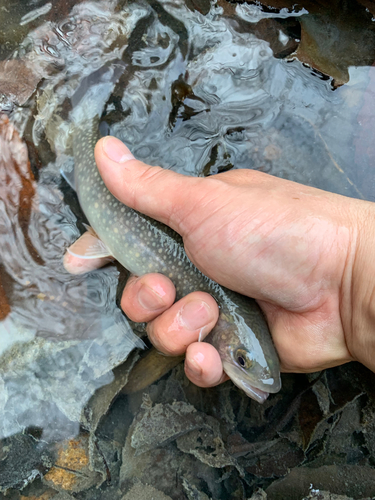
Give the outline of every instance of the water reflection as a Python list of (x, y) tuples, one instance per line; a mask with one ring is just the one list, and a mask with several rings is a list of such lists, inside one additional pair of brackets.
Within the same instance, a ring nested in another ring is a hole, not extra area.
[[(158, 164), (192, 175), (206, 175), (232, 168), (256, 168), (292, 180), (355, 197), (370, 196), (370, 190), (363, 194), (360, 188), (356, 187), (352, 179), (353, 149), (345, 133), (337, 134), (336, 121), (339, 114), (345, 128), (351, 128), (358, 112), (358, 106), (346, 107), (340, 88), (333, 93), (330, 80), (321, 79), (299, 63), (275, 59), (268, 44), (251, 33), (241, 33), (223, 17), (213, 15), (210, 23), (206, 17), (201, 36), (196, 39), (191, 32), (193, 58), (182, 62), (178, 57), (169, 63), (168, 71), (147, 69), (136, 76), (128, 83), (120, 104), (126, 117), (112, 126), (111, 132), (125, 141), (139, 158), (153, 164)], [(201, 16), (180, 4), (178, 11), (175, 5), (171, 10), (176, 15), (183, 16), (187, 25), (196, 26)], [(185, 85), (185, 90), (178, 97), (178, 88)], [(333, 159), (339, 150), (339, 161)], [(362, 79), (360, 91), (364, 90)]]
[(68, 276), (62, 265), (61, 252), (79, 235), (75, 225), (76, 218), (64, 203), (62, 195), (47, 169), (41, 173), (39, 186), (35, 183), (28, 160), (26, 147), (11, 124), (3, 116), (0, 131), (1, 166), (0, 213), (1, 226), (0, 245), (3, 284), (2, 319), (0, 326), (0, 350), (1, 410), (0, 437), (7, 437), (31, 426), (43, 428), (43, 439), (49, 441), (78, 430), (82, 409), (96, 389), (113, 380), (112, 369), (125, 359), (135, 345), (126, 330), (119, 328), (116, 320), (123, 322), (115, 303), (118, 271), (113, 267), (85, 278)]

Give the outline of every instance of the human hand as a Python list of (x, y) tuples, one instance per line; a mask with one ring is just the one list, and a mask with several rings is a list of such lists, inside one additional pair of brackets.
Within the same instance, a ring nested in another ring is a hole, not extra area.
[[(222, 285), (257, 299), (267, 317), (283, 371), (296, 372), (316, 371), (356, 359), (375, 371), (373, 340), (371, 336), (373, 280), (369, 279), (374, 266), (371, 255), (373, 204), (343, 197), (249, 170), (232, 171), (207, 178), (191, 178), (129, 159), (129, 151), (119, 140), (108, 137), (98, 142), (95, 153), (99, 170), (110, 191), (123, 203), (167, 224), (182, 235), (188, 257), (202, 272)], [(206, 335), (215, 324), (218, 316), (218, 308), (213, 298), (203, 292), (195, 292), (174, 303), (175, 291), (172, 282), (165, 276), (153, 274), (130, 279), (124, 290), (121, 305), (126, 314), (134, 321), (147, 321), (149, 338), (158, 349), (170, 355), (178, 355), (186, 350), (185, 370), (191, 380), (199, 386), (212, 386), (226, 379), (218, 353), (211, 345), (197, 342), (202, 326)], [(65, 267), (73, 273), (81, 269), (82, 263), (68, 253), (65, 258)], [(96, 267), (100, 262), (90, 264)]]

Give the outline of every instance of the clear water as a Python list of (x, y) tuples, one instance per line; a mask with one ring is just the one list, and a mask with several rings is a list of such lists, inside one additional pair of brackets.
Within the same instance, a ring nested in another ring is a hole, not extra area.
[[(262, 440), (281, 447), (280, 458), (291, 468), (315, 459), (317, 465), (346, 464), (373, 467), (371, 444), (352, 443), (339, 451), (328, 448), (316, 455), (314, 449), (324, 441), (319, 434), (303, 445), (293, 437), (292, 413), (287, 427), (277, 428), (288, 405), (304, 399), (306, 380), (301, 377), (285, 377), (285, 389), (261, 410), (230, 385), (208, 391), (192, 387), (183, 376), (181, 367), (146, 391), (147, 397), (118, 395), (138, 354), (130, 354), (125, 335), (118, 336), (112, 321), (119, 313), (116, 305), (121, 271), (114, 265), (78, 278), (67, 274), (62, 265), (63, 251), (79, 236), (83, 219), (74, 195), (60, 175), (60, 167), (73, 164), (69, 118), (73, 94), (83, 79), (106, 64), (128, 56), (132, 62), (104, 108), (102, 129), (124, 140), (139, 159), (190, 175), (205, 176), (233, 168), (250, 168), (352, 197), (375, 200), (373, 128), (375, 75), (371, 63), (373, 22), (371, 13), (358, 3), (347, 2), (356, 9), (355, 24), (341, 4), (315, 11), (310, 4), (293, 9), (272, 10), (249, 4), (193, 4), (177, 1), (101, 2), (30, 1), (9, 5), (0, 1), (1, 41), (0, 91), (2, 108), (10, 116), (0, 123), (0, 461), (0, 491), (21, 499), (19, 491), (34, 498), (52, 498), (60, 491), (83, 498), (140, 498), (134, 482), (141, 481), (144, 499), (163, 492), (170, 498), (247, 498), (257, 486), (265, 487), (288, 472), (274, 463), (267, 472), (253, 467), (250, 456), (238, 451), (239, 434), (251, 444)], [(340, 406), (316, 417), (317, 428), (333, 415), (341, 418), (346, 404), (361, 412), (373, 400), (358, 389)], [(159, 436), (145, 437), (152, 427), (162, 430), (173, 423), (178, 430), (165, 442)], [(334, 378), (346, 380), (347, 374), (338, 370), (319, 382), (332, 394)], [(193, 407), (202, 413), (189, 427), (184, 419)], [(331, 46), (323, 37), (328, 28), (336, 34), (336, 44)], [(357, 43), (356, 33), (370, 33), (364, 48)], [(154, 415), (151, 405), (163, 405), (164, 419)], [(305, 38), (315, 35), (323, 41), (302, 47)], [(365, 433), (362, 421), (351, 433)], [(175, 404), (185, 417), (177, 422)], [(73, 449), (81, 452), (81, 460), (75, 463)], [(258, 450), (256, 456), (265, 461), (266, 453)], [(154, 486), (159, 493), (147, 489), (145, 483)], [(314, 404), (319, 409), (323, 395)], [(309, 57), (316, 66), (305, 64)]]

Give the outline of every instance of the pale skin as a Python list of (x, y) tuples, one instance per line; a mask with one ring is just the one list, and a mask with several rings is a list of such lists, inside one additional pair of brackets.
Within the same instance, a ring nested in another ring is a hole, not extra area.
[[(107, 137), (98, 142), (95, 153), (98, 168), (109, 190), (123, 203), (168, 225), (182, 235), (188, 257), (202, 272), (222, 285), (256, 299), (265, 313), (284, 372), (313, 372), (355, 360), (375, 371), (375, 309), (373, 304), (375, 296), (375, 261), (373, 257), (375, 208), (373, 203), (348, 198), (249, 170), (235, 170), (207, 178), (191, 178), (157, 167), (151, 167), (133, 158), (125, 145), (115, 138)], [(218, 307), (214, 299), (206, 293), (194, 292), (175, 303), (175, 290), (171, 281), (163, 275), (151, 274), (140, 277), (131, 277), (123, 293), (121, 304), (124, 311), (133, 321), (148, 322), (147, 331), (152, 343), (166, 355), (178, 355), (186, 352), (185, 365), (186, 376), (198, 386), (211, 387), (226, 380), (218, 353), (211, 345), (198, 341), (199, 332), (206, 336), (215, 324), (218, 316)], [(106, 260), (84, 261), (66, 253), (63, 263), (69, 272), (81, 273), (106, 264)]]

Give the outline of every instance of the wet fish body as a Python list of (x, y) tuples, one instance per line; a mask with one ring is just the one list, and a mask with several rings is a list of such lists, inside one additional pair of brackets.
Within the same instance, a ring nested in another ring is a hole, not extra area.
[(99, 116), (86, 123), (75, 128), (73, 142), (75, 165), (75, 184), (81, 206), (93, 229), (114, 257), (133, 274), (162, 273), (169, 277), (175, 285), (178, 299), (196, 290), (208, 292), (216, 299), (220, 307), (219, 319), (214, 329), (204, 340), (212, 344), (219, 352), (225, 371), (235, 384), (242, 389), (251, 397), (259, 402), (263, 402), (270, 393), (278, 392), (281, 387), (278, 358), (264, 317), (255, 301), (222, 287), (201, 273), (191, 262), (186, 255), (181, 237), (170, 228), (120, 203), (109, 191), (102, 180), (95, 163), (94, 148), (99, 136)]

